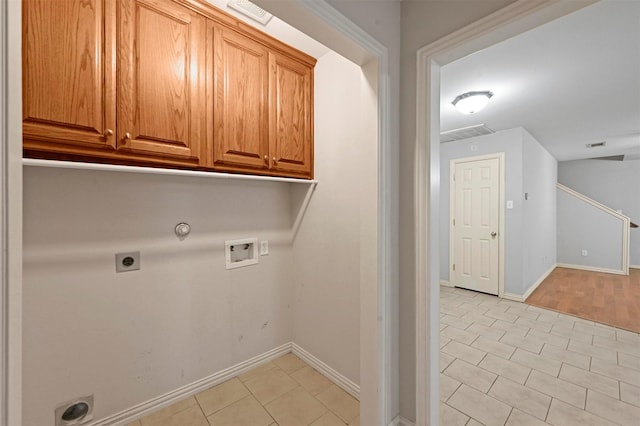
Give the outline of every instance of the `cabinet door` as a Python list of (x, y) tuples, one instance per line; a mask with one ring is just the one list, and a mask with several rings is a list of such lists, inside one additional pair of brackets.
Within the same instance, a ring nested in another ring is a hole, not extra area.
[(23, 129), (26, 149), (80, 153), (94, 149), (113, 150), (115, 146), (115, 23), (115, 3), (111, 0), (64, 1), (40, 0), (23, 0)]
[(179, 160), (195, 164), (199, 163), (206, 115), (205, 94), (205, 57), (206, 21), (204, 17), (170, 0), (120, 0), (118, 20), (118, 151), (124, 154), (139, 154), (145, 158), (159, 157), (169, 162)]
[(313, 74), (311, 68), (290, 58), (276, 54), (271, 54), (270, 58), (271, 72), (271, 88), (270, 155), (272, 159), (272, 169), (279, 174), (297, 177), (313, 177), (313, 101), (312, 96)]
[(261, 44), (232, 30), (211, 23), (213, 35), (214, 81), (213, 139), (212, 162), (215, 168), (242, 171), (249, 169), (253, 171), (269, 169), (268, 148), (269, 129), (268, 102), (268, 49)]

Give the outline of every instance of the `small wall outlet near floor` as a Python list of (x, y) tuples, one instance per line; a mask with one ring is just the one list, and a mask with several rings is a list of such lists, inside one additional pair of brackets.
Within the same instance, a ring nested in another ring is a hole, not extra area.
[(94, 395), (88, 395), (60, 404), (55, 410), (55, 426), (71, 426), (84, 424), (93, 419)]
[(588, 251), (586, 249), (582, 249), (581, 254), (583, 257), (587, 257), (588, 255)]
[(134, 271), (140, 269), (140, 251), (134, 252), (118, 253), (115, 255), (116, 265), (116, 273), (123, 272)]

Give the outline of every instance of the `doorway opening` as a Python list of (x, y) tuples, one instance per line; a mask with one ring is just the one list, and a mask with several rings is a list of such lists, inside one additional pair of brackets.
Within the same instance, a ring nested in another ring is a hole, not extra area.
[(415, 255), (416, 317), (416, 425), (439, 424), (439, 302), (440, 298), (439, 279), (438, 227), (441, 220), (439, 212), (440, 198), (440, 97), (439, 92), (441, 67), (456, 60), (558, 18), (588, 5), (594, 2), (546, 2), (536, 3), (520, 0), (417, 51), (416, 116), (416, 165), (414, 173), (415, 231), (417, 235)]

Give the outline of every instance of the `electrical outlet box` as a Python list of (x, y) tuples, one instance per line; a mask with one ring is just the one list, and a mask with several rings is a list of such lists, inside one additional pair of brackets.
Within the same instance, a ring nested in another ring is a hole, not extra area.
[(256, 237), (229, 241), (225, 241), (225, 255), (226, 269), (231, 269), (258, 264), (258, 242)]
[(260, 254), (261, 256), (268, 255), (269, 253), (269, 245), (268, 240), (264, 240), (260, 241)]
[(581, 254), (583, 257), (587, 257), (588, 255), (588, 251), (585, 249), (584, 248), (581, 252)]
[(94, 395), (84, 396), (61, 404), (55, 408), (55, 426), (74, 426), (88, 423), (89, 421), (93, 419)]
[(116, 273), (123, 272), (134, 271), (140, 269), (140, 251), (134, 252), (118, 253), (115, 255), (116, 267)]

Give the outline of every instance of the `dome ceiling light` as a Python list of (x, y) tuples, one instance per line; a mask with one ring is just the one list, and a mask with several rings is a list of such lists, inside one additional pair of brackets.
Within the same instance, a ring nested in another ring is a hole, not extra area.
[(493, 95), (493, 93), (489, 91), (471, 91), (457, 96), (451, 103), (463, 114), (472, 114), (480, 111), (486, 106), (489, 100)]

